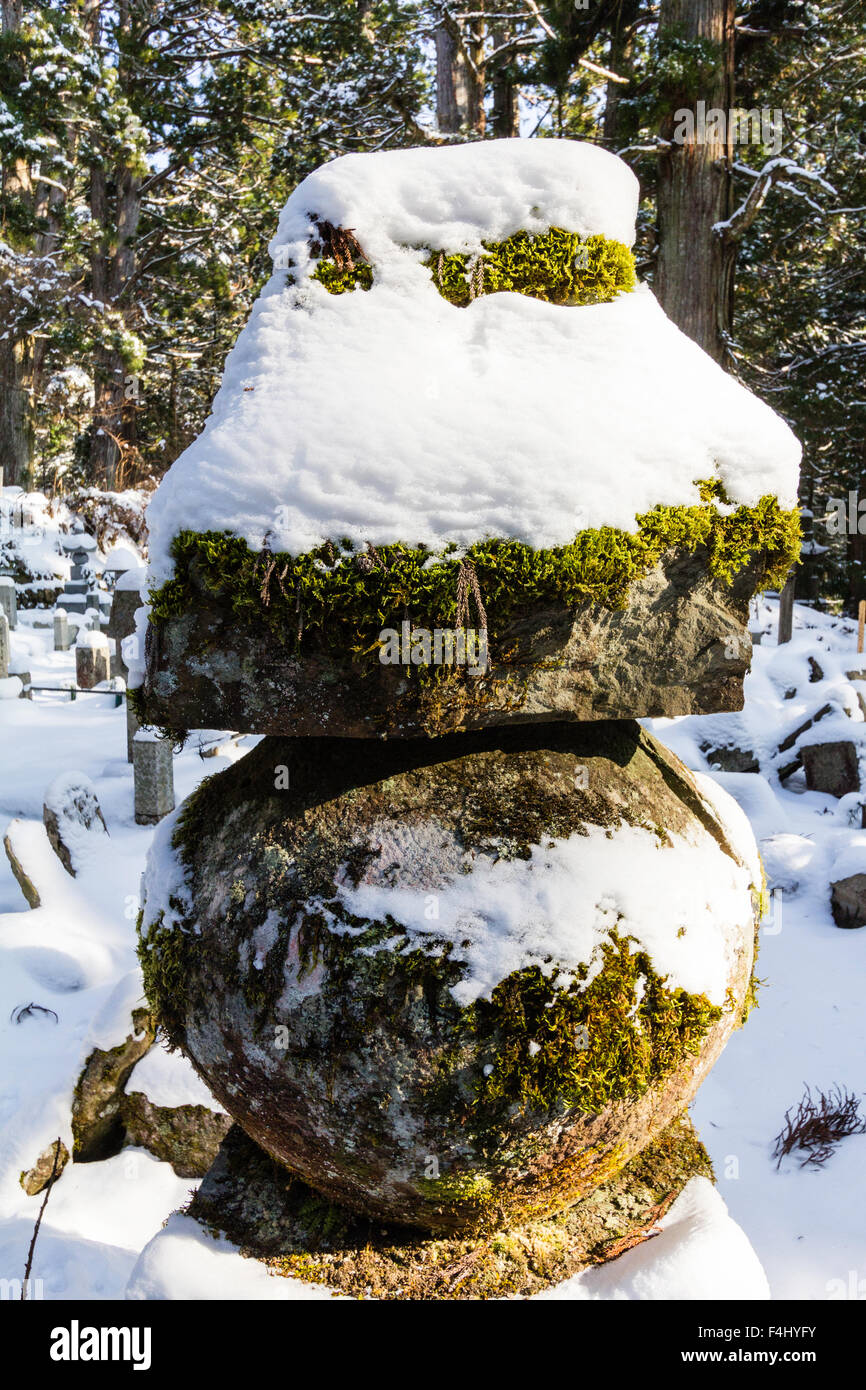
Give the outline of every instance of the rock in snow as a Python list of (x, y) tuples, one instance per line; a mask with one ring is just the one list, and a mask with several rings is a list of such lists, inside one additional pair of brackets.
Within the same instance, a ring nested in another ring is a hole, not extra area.
[[(462, 735), (421, 746), (414, 741), (264, 740), (233, 768), (204, 784), (180, 818), (159, 828), (148, 863), (142, 929), (145, 986), (170, 1040), (182, 1047), (221, 1104), (267, 1152), (333, 1200), (380, 1218), (445, 1232), (561, 1210), (621, 1167), (683, 1109), (740, 1019), (752, 966), (759, 865), (745, 817), (717, 787), (705, 793), (637, 724), (566, 725)], [(274, 766), (290, 768), (290, 787), (274, 791)]]

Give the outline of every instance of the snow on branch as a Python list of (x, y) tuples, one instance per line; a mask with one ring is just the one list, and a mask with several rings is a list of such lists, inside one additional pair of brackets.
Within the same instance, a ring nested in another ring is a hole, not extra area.
[[(729, 218), (714, 224), (713, 232), (727, 241), (738, 241), (754, 222), (773, 185), (783, 179), (802, 179), (816, 184), (834, 196), (838, 196), (835, 188), (817, 173), (804, 168), (786, 156), (779, 156), (768, 161), (759, 172), (737, 163), (734, 167), (735, 171), (745, 174), (754, 179), (754, 183), (745, 200)], [(786, 182), (782, 186), (790, 189), (791, 185)]]

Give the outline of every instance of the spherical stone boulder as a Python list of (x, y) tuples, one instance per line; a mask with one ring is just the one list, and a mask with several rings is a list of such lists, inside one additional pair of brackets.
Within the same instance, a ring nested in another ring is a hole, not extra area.
[(364, 1215), (444, 1233), (491, 1228), (554, 1214), (610, 1178), (683, 1110), (744, 1014), (750, 997), (761, 870), (746, 818), (708, 779), (696, 779), (637, 723), (608, 723), (485, 731), (426, 743), (268, 738), (236, 765), (206, 782), (157, 833), (146, 876), (140, 951), (148, 996), (170, 1041), (182, 1048), (224, 1108), (264, 1150), (330, 1199)]

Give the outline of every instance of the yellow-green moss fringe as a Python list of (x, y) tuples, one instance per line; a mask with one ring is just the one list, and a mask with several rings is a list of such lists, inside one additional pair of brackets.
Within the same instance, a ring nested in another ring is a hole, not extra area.
[[(375, 651), (383, 628), (398, 628), (404, 619), (428, 629), (456, 626), (458, 574), (462, 563), (452, 545), (431, 565), (429, 549), (398, 543), (362, 553), (347, 540), (332, 542), (300, 556), (251, 550), (244, 539), (228, 533), (182, 531), (172, 541), (175, 575), (151, 595), (151, 621), (158, 624), (185, 613), (201, 589), (224, 602), (240, 622), (266, 623), (278, 643), (302, 651), (310, 640), (360, 656)], [(668, 550), (689, 554), (704, 546), (711, 574), (727, 584), (756, 555), (765, 562), (764, 587), (779, 587), (799, 552), (799, 512), (782, 510), (774, 496), (724, 513), (714, 504), (721, 491), (717, 483), (702, 483), (700, 506), (660, 506), (638, 517), (638, 530), (632, 533), (609, 527), (581, 531), (568, 546), (537, 550), (516, 540), (483, 540), (470, 546), (464, 556), (474, 567), (484, 599), (492, 644), (512, 617), (534, 605), (557, 601), (571, 607), (592, 601), (613, 610), (626, 607), (630, 585), (650, 570)]]

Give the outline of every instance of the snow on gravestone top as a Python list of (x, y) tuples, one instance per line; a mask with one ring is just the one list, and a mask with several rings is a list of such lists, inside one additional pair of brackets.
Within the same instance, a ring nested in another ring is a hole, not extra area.
[[(751, 505), (770, 492), (787, 508), (795, 504), (800, 446), (786, 425), (669, 322), (646, 286), (606, 303), (567, 308), (515, 293), (486, 293), (461, 310), (442, 298), (424, 261), (432, 251), (469, 252), (521, 230), (538, 233), (552, 226), (631, 242), (639, 186), (626, 164), (595, 146), (553, 139), (492, 141), (464, 146), (344, 156), (315, 171), (291, 194), (271, 248), (276, 268), (226, 364), (223, 382), (204, 432), (171, 467), (148, 508), (153, 584), (171, 575), (170, 541), (180, 530), (233, 532), (258, 551), (269, 532), (271, 548), (301, 554), (328, 540), (442, 546), (504, 536), (538, 548), (568, 544), (581, 529), (609, 525), (634, 531), (636, 516), (658, 504), (697, 504), (696, 480), (719, 478), (733, 502)], [(353, 230), (373, 268), (372, 289), (335, 295), (312, 278), (313, 216)]]
[(135, 566), (127, 569), (118, 577), (115, 586), (115, 593), (130, 592), (140, 593), (144, 591), (146, 582), (146, 567), (138, 560)]
[(109, 648), (109, 638), (99, 630), (82, 630), (76, 638), (76, 647), (94, 650), (101, 650)]
[(105, 554), (104, 565), (104, 571), (114, 571), (120, 573), (139, 568), (141, 564), (141, 559), (130, 547), (115, 543)]
[(72, 532), (60, 538), (62, 548), (67, 551), (81, 550), (87, 552), (91, 552), (97, 548), (97, 543), (94, 537), (81, 530), (73, 530)]

